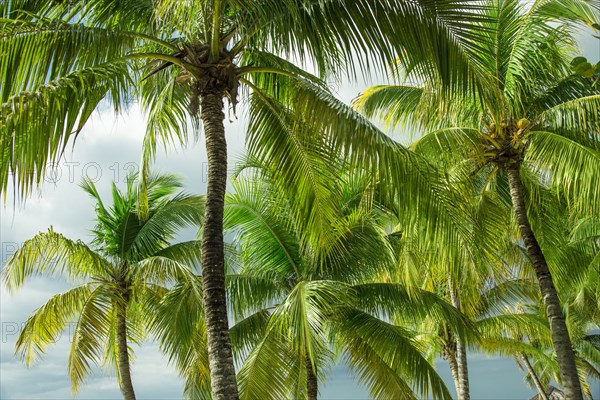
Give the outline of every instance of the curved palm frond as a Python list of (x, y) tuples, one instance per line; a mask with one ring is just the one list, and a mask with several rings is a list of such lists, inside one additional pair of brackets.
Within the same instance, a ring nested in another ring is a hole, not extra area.
[[(238, 179), (233, 183), (236, 193), (228, 195), (224, 221), (226, 230), (234, 232), (238, 235), (237, 241), (241, 242), (240, 254), (243, 260), (245, 270), (254, 275), (266, 273), (270, 276), (274, 274), (283, 280), (291, 274), (301, 275), (303, 266), (300, 257), (300, 247), (292, 229), (287, 229), (291, 223), (285, 220), (285, 216), (281, 216), (281, 211), (285, 209), (285, 204), (278, 205), (269, 190), (249, 180)], [(239, 239), (246, 235), (253, 238), (252, 242)], [(254, 244), (261, 243), (260, 247)]]
[(181, 193), (174, 196), (161, 205), (157, 210), (150, 210), (151, 213), (149, 218), (138, 226), (135, 233), (128, 242), (130, 245), (124, 249), (130, 258), (134, 255), (140, 259), (151, 256), (168, 245), (168, 240), (172, 238), (178, 229), (185, 227), (200, 227), (204, 219), (204, 197)]
[(176, 243), (160, 250), (153, 255), (155, 257), (163, 257), (185, 265), (189, 268), (200, 265), (201, 259), (200, 249), (201, 241), (199, 240), (192, 240), (190, 241)]
[(334, 233), (331, 228), (338, 215), (333, 199), (335, 195), (336, 186), (330, 184), (332, 177), (330, 169), (321, 156), (325, 154), (318, 140), (307, 140), (307, 134), (302, 132), (306, 127), (302, 126), (284, 106), (267, 96), (254, 91), (251, 98), (249, 129), (253, 133), (248, 139), (249, 152), (260, 159), (269, 161), (267, 165), (277, 172), (273, 181), (288, 199), (302, 198), (306, 201), (293, 204), (294, 210), (293, 220), (305, 227), (298, 232), (305, 237), (304, 241), (309, 241), (326, 245)]
[(297, 376), (290, 373), (294, 368), (294, 362), (297, 358), (296, 354), (287, 346), (285, 341), (279, 340), (276, 334), (272, 331), (268, 330), (259, 343), (253, 349), (240, 369), (238, 376), (240, 394), (240, 398), (245, 399), (253, 399), (257, 398), (266, 399), (271, 399), (288, 398), (289, 389), (289, 385)]
[(51, 229), (46, 233), (41, 233), (24, 243), (7, 262), (2, 272), (4, 283), (10, 291), (16, 291), (24, 284), (26, 279), (42, 274), (46, 274), (52, 276), (65, 277), (75, 280), (82, 280), (105, 275), (111, 270), (112, 266), (108, 261), (80, 241), (72, 241)]
[(371, 314), (392, 317), (400, 310), (402, 319), (413, 323), (418, 323), (427, 317), (432, 318), (438, 322), (446, 322), (462, 337), (466, 336), (469, 329), (467, 321), (456, 308), (435, 294), (426, 290), (409, 289), (400, 284), (378, 283), (367, 283), (369, 284), (356, 285), (352, 287), (356, 294), (357, 302), (357, 308)]
[(551, 129), (572, 131), (575, 132), (573, 139), (579, 139), (592, 146), (597, 147), (600, 140), (600, 118), (597, 111), (600, 106), (600, 94), (596, 93), (585, 96), (580, 95), (589, 91), (585, 87), (578, 90), (579, 94), (576, 98), (571, 98), (545, 109), (539, 113), (536, 119), (542, 126), (547, 126)]
[(71, 140), (75, 139), (99, 103), (107, 97), (118, 103), (126, 101), (128, 88), (131, 83), (126, 71), (126, 62), (122, 60), (114, 60), (108, 63), (96, 65), (85, 69), (72, 72), (67, 75), (13, 95), (9, 95), (2, 101), (1, 108), (2, 122), (0, 126), (0, 160), (3, 166), (0, 173), (0, 185), (5, 196), (10, 178), (18, 182), (22, 195), (27, 195), (34, 185), (38, 185), (42, 182), (45, 169), (57, 162)]
[(75, 393), (78, 390), (79, 386), (85, 382), (86, 378), (92, 371), (93, 366), (99, 366), (101, 363), (101, 358), (103, 354), (102, 348), (109, 336), (109, 333), (113, 327), (113, 321), (110, 317), (110, 311), (113, 306), (113, 300), (111, 294), (105, 285), (100, 285), (93, 291), (87, 297), (79, 315), (74, 330), (68, 360), (68, 369), (72, 384), (72, 388)]
[(26, 322), (16, 343), (15, 354), (19, 354), (28, 366), (35, 362), (45, 351), (48, 346), (56, 342), (68, 325), (81, 311), (86, 303), (88, 298), (93, 293), (95, 284), (86, 284), (72, 288), (54, 296), (32, 314)]
[(443, 381), (422, 355), (422, 350), (413, 338), (413, 334), (400, 327), (389, 324), (370, 315), (357, 310), (349, 310), (343, 314), (343, 320), (339, 328), (343, 338), (338, 344), (346, 354), (346, 361), (351, 369), (359, 375), (359, 381), (367, 386), (374, 398), (394, 399), (400, 394), (405, 398), (417, 398), (414, 393), (421, 395), (430, 395), (435, 399), (442, 399), (451, 398), (450, 394)]
[(597, 203), (589, 199), (600, 199), (600, 177), (597, 172), (600, 168), (600, 152), (594, 150), (551, 132), (543, 131), (531, 132), (531, 141), (527, 151), (525, 160), (530, 168), (541, 174), (546, 175), (550, 180), (578, 210), (594, 215), (598, 215)]

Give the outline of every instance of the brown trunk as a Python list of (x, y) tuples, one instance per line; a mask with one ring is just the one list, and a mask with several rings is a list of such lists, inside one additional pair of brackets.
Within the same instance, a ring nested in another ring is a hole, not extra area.
[(308, 400), (317, 400), (318, 396), (318, 380), (309, 356), (307, 354), (306, 358), (307, 380), (307, 388)]
[(235, 400), (239, 398), (228, 324), (225, 282), (223, 229), (223, 214), (227, 175), (227, 150), (224, 131), (223, 94), (221, 90), (208, 88), (204, 90), (201, 96), (201, 116), (203, 123), (208, 161), (208, 182), (202, 243), (202, 268), (203, 296), (207, 336), (212, 396), (212, 400)]
[(447, 358), (452, 376), (454, 383), (455, 388), (458, 396), (460, 392), (459, 387), (459, 381), (458, 366), (456, 358), (455, 342), (453, 337), (451, 336), (450, 340), (455, 343), (447, 343), (446, 348), (445, 354)]
[(520, 357), (523, 362), (537, 389), (541, 400), (549, 400), (544, 388), (537, 374), (529, 361), (528, 357), (524, 354), (520, 354)]
[(136, 398), (133, 387), (131, 377), (127, 341), (126, 310), (126, 305), (119, 303), (117, 306), (117, 324), (116, 329), (117, 339), (118, 367), (120, 378), (120, 387), (124, 400), (135, 400)]
[[(455, 338), (456, 342), (456, 353), (457, 375), (458, 380), (457, 393), (459, 400), (470, 400), (470, 390), (468, 372), (468, 365), (466, 349), (460, 337), (456, 336)], [(460, 301), (458, 294), (455, 290), (450, 278), (448, 279), (451, 304), (460, 312)]]
[(527, 252), (535, 270), (550, 327), (552, 339), (560, 370), (561, 382), (564, 388), (564, 393), (569, 400), (583, 400), (582, 393), (577, 372), (574, 353), (558, 296), (544, 256), (531, 228), (526, 212), (524, 197), (524, 191), (520, 176), (519, 165), (515, 164), (506, 168), (514, 211)]

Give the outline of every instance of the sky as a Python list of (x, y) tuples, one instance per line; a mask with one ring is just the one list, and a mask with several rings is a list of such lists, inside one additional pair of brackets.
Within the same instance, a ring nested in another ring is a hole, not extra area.
[[(23, 205), (14, 203), (10, 198), (0, 211), (0, 264), (4, 263), (20, 244), (37, 233), (50, 227), (70, 238), (88, 241), (94, 224), (93, 202), (78, 186), (83, 176), (92, 179), (106, 198), (112, 180), (123, 185), (126, 172), (137, 169), (141, 154), (141, 144), (145, 126), (144, 118), (137, 106), (133, 105), (128, 113), (118, 116), (107, 110), (95, 113), (75, 144), (74, 151), (68, 151), (55, 169), (46, 171), (44, 186)], [(70, 344), (70, 329), (67, 329), (55, 345), (50, 347), (42, 361), (29, 368), (13, 355), (15, 342), (20, 328), (32, 311), (41, 305), (53, 295), (68, 288), (68, 283), (44, 278), (36, 278), (23, 287), (17, 294), (8, 294), (2, 286), (0, 290), (0, 399), (72, 399), (67, 370), (67, 356)], [(512, 359), (491, 358), (480, 354), (469, 354), (472, 399), (527, 399), (535, 393), (523, 383), (523, 375)], [(139, 399), (179, 399), (183, 384), (174, 370), (161, 355), (157, 343), (147, 342), (140, 347), (134, 346), (133, 381)], [(205, 194), (206, 184), (206, 157), (204, 147), (201, 141), (184, 149), (172, 149), (166, 154), (160, 151), (154, 168), (160, 171), (180, 174), (183, 178), (187, 192)], [(333, 370), (329, 380), (321, 385), (321, 399), (368, 399), (366, 389), (358, 386), (350, 372), (340, 365)], [(121, 398), (116, 378), (98, 370), (88, 380), (75, 397), (79, 399), (106, 399)], [(244, 119), (243, 110), (237, 118), (233, 116), (225, 120), (230, 166), (244, 154)], [(371, 84), (383, 83), (380, 77), (368, 82), (363, 79), (353, 83), (344, 82), (336, 87), (339, 98), (348, 102)], [(600, 57), (599, 43), (588, 36), (582, 41), (585, 56), (596, 63)], [(439, 359), (436, 367), (451, 389), (452, 384), (447, 363)], [(594, 393), (600, 397), (600, 388), (596, 382)]]

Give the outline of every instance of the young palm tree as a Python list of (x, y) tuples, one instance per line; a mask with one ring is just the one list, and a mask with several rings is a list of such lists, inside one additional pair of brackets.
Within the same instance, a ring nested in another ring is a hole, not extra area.
[[(499, 230), (497, 226), (492, 229), (484, 224), (478, 224), (476, 216), (480, 213), (484, 214), (494, 211), (500, 219), (506, 215), (505, 210), (496, 203), (496, 199), (487, 192), (480, 196), (473, 196), (462, 201), (472, 209), (471, 215), (466, 216), (472, 219), (471, 226), (473, 241), (459, 259), (449, 259), (440, 255), (438, 242), (428, 240), (420, 226), (407, 226), (402, 222), (403, 216), (390, 213), (399, 239), (396, 244), (397, 265), (387, 271), (388, 279), (406, 286), (438, 294), (451, 304), (475, 325), (482, 312), (482, 307), (487, 307), (488, 292), (493, 292), (500, 300), (505, 294), (500, 288), (512, 289), (509, 283), (512, 275), (506, 266), (507, 261), (502, 255), (515, 248), (506, 249), (506, 243), (502, 235), (503, 224)], [(467, 343), (463, 338), (455, 336), (446, 323), (426, 319), (413, 329), (421, 333), (418, 339), (425, 343), (431, 358), (442, 356), (447, 359), (459, 399), (470, 399), (470, 392), (467, 353), (467, 347), (476, 348), (479, 335), (474, 331)], [(481, 251), (483, 241), (490, 240), (491, 236), (493, 243), (484, 247), (496, 250), (493, 258)], [(401, 324), (403, 319), (401, 310), (393, 314), (396, 322)], [(512, 291), (508, 290), (506, 296), (512, 301)]]
[[(473, 47), (480, 49), (470, 57), (472, 68), (470, 75), (460, 69), (436, 70), (435, 63), (415, 63), (404, 68), (407, 75), (420, 84), (413, 86), (386, 86), (374, 87), (362, 95), (356, 105), (370, 115), (379, 114), (393, 123), (407, 121), (423, 129), (438, 129), (415, 143), (415, 148), (437, 160), (444, 159), (465, 176), (480, 174), (485, 175), (484, 182), (496, 179), (507, 181), (514, 211), (525, 246), (534, 266), (550, 324), (554, 346), (557, 354), (566, 395), (570, 399), (582, 399), (573, 351), (561, 305), (548, 265), (532, 229), (527, 213), (527, 200), (536, 196), (528, 188), (527, 176), (537, 174), (555, 185), (577, 210), (597, 213), (600, 182), (600, 143), (599, 90), (593, 86), (593, 80), (570, 72), (569, 62), (575, 50), (573, 26), (580, 22), (594, 23), (598, 13), (598, 7), (586, 1), (538, 1), (526, 4), (516, 0), (486, 1), (485, 15), (490, 19), (472, 37)], [(448, 74), (464, 75), (464, 84), (448, 89), (439, 83)]]
[[(159, 139), (184, 143), (188, 136), (187, 128), (203, 125), (209, 166), (206, 211), (202, 248), (205, 307), (214, 399), (236, 399), (237, 391), (228, 331), (224, 282), (222, 218), (226, 178), (226, 152), (223, 99), (227, 97), (234, 113), (240, 87), (252, 91), (252, 96), (260, 99), (265, 86), (271, 94), (286, 86), (310, 86), (311, 79), (281, 56), (310, 61), (321, 75), (335, 75), (343, 65), (349, 65), (351, 73), (390, 61), (400, 49), (415, 58), (431, 59), (437, 54), (445, 54), (454, 64), (465, 65), (463, 56), (464, 28), (478, 2), (437, 1), (387, 1), (227, 0), (204, 0), (189, 2), (174, 0), (113, 1), (103, 0), (72, 2), (14, 0), (0, 3), (0, 53), (7, 55), (0, 62), (0, 96), (2, 118), (0, 124), (0, 185), (4, 193), (12, 174), (21, 194), (27, 194), (33, 185), (39, 184), (45, 167), (58, 159), (68, 142), (76, 137), (102, 100), (107, 99), (120, 111), (131, 97), (139, 98), (149, 117), (144, 159), (150, 158)], [(311, 191), (310, 174), (296, 174), (298, 166), (304, 168), (302, 155), (274, 145), (283, 140), (293, 144), (294, 135), (278, 136), (279, 132), (262, 131), (266, 136), (254, 138), (255, 143), (272, 146), (264, 150), (303, 191)], [(349, 150), (352, 143), (360, 144), (352, 131), (346, 131), (341, 143)], [(374, 138), (363, 135), (359, 141), (370, 147)], [(423, 47), (422, 38), (429, 35), (429, 45)], [(270, 107), (265, 96), (262, 107)]]
[(203, 218), (203, 198), (178, 192), (181, 186), (180, 179), (171, 175), (150, 176), (148, 184), (148, 219), (141, 219), (137, 210), (137, 190), (133, 177), (129, 176), (126, 192), (120, 192), (113, 183), (112, 194), (113, 206), (106, 206), (93, 183), (85, 180), (81, 187), (96, 201), (97, 225), (93, 231), (94, 239), (90, 245), (67, 238), (51, 229), (29, 240), (9, 259), (2, 273), (5, 285), (11, 291), (16, 291), (31, 277), (41, 274), (67, 278), (78, 285), (51, 298), (28, 319), (17, 341), (16, 350), (29, 365), (55, 341), (70, 322), (76, 320), (68, 363), (69, 374), (75, 391), (84, 382), (93, 365), (115, 367), (123, 397), (128, 400), (135, 399), (130, 370), (129, 342), (137, 343), (145, 336), (151, 320), (153, 308), (174, 282), (194, 280), (192, 265), (200, 262), (198, 242), (194, 241), (170, 244), (178, 231), (186, 226), (199, 227)]

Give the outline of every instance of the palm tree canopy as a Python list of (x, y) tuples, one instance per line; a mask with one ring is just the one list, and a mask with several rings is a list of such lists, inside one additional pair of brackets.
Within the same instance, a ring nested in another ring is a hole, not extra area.
[[(590, 26), (597, 22), (598, 6), (586, 1), (538, 1), (527, 4), (516, 0), (486, 1), (485, 15), (488, 19), (473, 37), (473, 44), (481, 50), (470, 60), (478, 73), (464, 77), (469, 84), (448, 92), (440, 82), (441, 71), (427, 69), (419, 64), (403, 69), (409, 79), (418, 83), (411, 86), (384, 85), (370, 88), (354, 104), (368, 115), (382, 117), (391, 124), (404, 123), (415, 129), (431, 132), (413, 145), (416, 151), (429, 156), (434, 160), (456, 165), (456, 160), (468, 158), (469, 162), (454, 170), (456, 174), (468, 177), (491, 163), (500, 165), (512, 159), (524, 159), (525, 165), (548, 179), (582, 212), (598, 212), (596, 199), (600, 198), (598, 175), (600, 142), (600, 92), (593, 75), (577, 73), (577, 60), (570, 62), (577, 49), (574, 32), (585, 22)], [(461, 69), (456, 68), (453, 73), (465, 75)]]
[[(339, 75), (342, 66), (349, 66), (350, 74), (376, 66), (383, 68), (401, 51), (409, 52), (413, 58), (427, 59), (440, 51), (460, 61), (468, 45), (464, 21), (477, 21), (477, 2), (437, 1), (409, 1), (350, 2), (335, 0), (316, 2), (303, 0), (267, 1), (210, 0), (186, 3), (170, 0), (68, 2), (13, 0), (0, 4), (0, 52), (4, 53), (0, 66), (1, 81), (0, 100), (2, 106), (0, 183), (4, 193), (12, 174), (21, 194), (27, 194), (33, 185), (41, 183), (41, 172), (64, 152), (68, 143), (77, 136), (94, 110), (104, 101), (111, 103), (117, 112), (128, 106), (132, 99), (139, 99), (149, 119), (144, 158), (151, 157), (159, 139), (166, 143), (185, 143), (188, 139), (188, 127), (199, 127), (198, 94), (209, 82), (219, 82), (235, 109), (239, 83), (254, 90), (263, 82), (285, 86), (285, 77), (303, 78), (302, 71), (280, 57), (293, 58), (312, 63), (320, 76)], [(440, 40), (428, 42), (416, 39), (430, 34)]]

